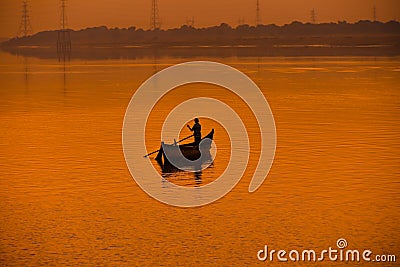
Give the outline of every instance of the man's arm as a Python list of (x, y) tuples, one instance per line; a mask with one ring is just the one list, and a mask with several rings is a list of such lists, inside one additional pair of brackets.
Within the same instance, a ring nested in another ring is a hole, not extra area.
[(192, 130), (193, 132), (193, 128), (191, 128), (188, 124), (187, 126), (191, 132)]

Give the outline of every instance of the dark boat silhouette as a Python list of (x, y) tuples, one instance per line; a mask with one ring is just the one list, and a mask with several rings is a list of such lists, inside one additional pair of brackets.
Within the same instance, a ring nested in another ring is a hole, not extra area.
[[(173, 169), (174, 165), (167, 159), (166, 152), (169, 158), (175, 159), (179, 160), (180, 156), (179, 150), (185, 158), (190, 161), (193, 161), (193, 165), (198, 165), (204, 163), (208, 161), (212, 161), (212, 158), (210, 152), (212, 142), (214, 135), (214, 128), (206, 136), (202, 138), (200, 144), (203, 154), (200, 151), (199, 145), (194, 142), (180, 145), (176, 144), (168, 144), (162, 143), (155, 159), (160, 165), (164, 169)], [(196, 161), (201, 158), (201, 161)]]

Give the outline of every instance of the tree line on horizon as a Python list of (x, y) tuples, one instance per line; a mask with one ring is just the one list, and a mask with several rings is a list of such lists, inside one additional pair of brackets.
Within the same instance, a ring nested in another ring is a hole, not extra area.
[[(183, 24), (180, 28), (165, 29), (146, 30), (132, 26), (128, 28), (109, 28), (105, 26), (92, 27), (79, 30), (69, 30), (72, 43), (76, 45), (117, 44), (136, 44), (140, 45), (145, 44), (180, 44), (185, 43), (189, 44), (198, 43), (231, 43), (242, 44), (251, 43), (255, 40), (261, 40), (277, 38), (296, 38), (300, 36), (309, 37), (331, 37), (350, 38), (354, 36), (395, 36), (400, 35), (400, 23), (396, 21), (382, 22), (376, 21), (363, 20), (353, 23), (349, 23), (345, 21), (315, 24), (296, 21), (280, 26), (274, 24), (253, 26), (245, 24), (233, 27), (226, 23), (222, 23), (216, 26), (197, 28)], [(2, 46), (22, 46), (27, 45), (50, 46), (54, 45), (57, 40), (57, 30), (51, 31), (43, 31), (30, 36), (13, 38), (2, 43)]]

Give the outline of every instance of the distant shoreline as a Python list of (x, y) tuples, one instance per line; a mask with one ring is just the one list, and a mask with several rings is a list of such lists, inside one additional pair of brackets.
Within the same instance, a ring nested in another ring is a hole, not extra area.
[[(356, 23), (343, 22), (315, 24), (295, 22), (283, 26), (269, 25), (260, 25), (256, 27), (243, 25), (233, 28), (226, 24), (201, 29), (185, 26), (176, 29), (162, 30), (144, 30), (133, 27), (124, 29), (101, 27), (89, 28), (77, 31), (69, 31), (72, 47), (71, 58), (93, 59), (112, 58), (133, 58), (151, 56), (173, 56), (180, 57), (203, 56), (217, 57), (236, 56), (396, 56), (400, 55), (400, 23), (395, 21), (384, 23), (380, 22), (360, 21)], [(43, 58), (54, 58), (58, 57), (56, 47), (58, 31), (44, 31), (31, 36), (11, 39), (1, 44), (1, 50), (13, 54)]]

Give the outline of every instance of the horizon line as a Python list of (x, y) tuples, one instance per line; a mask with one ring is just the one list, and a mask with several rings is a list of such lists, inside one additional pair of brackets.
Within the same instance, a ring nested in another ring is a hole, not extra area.
[[(362, 19), (357, 21), (351, 22), (345, 20), (341, 20), (335, 21), (314, 23), (310, 22), (303, 22), (298, 20), (294, 20), (289, 23), (279, 24), (272, 23), (266, 24), (262, 23), (258, 25), (243, 23), (245, 24), (238, 24), (235, 26), (230, 25), (229, 23), (223, 22), (219, 24), (208, 26), (198, 27), (186, 24), (181, 25), (176, 27), (164, 28), (150, 29), (152, 28), (143, 28), (133, 25), (126, 27), (113, 27), (105, 25), (89, 26), (82, 28), (77, 29), (75, 28), (71, 28), (65, 29), (71, 31), (78, 31), (97, 28), (105, 27), (109, 30), (116, 29), (120, 30), (127, 29), (135, 28), (135, 30), (152, 31), (159, 31), (178, 30), (184, 27), (190, 28), (198, 30), (203, 29), (207, 29), (215, 27), (219, 27), (223, 25), (227, 25), (232, 29), (236, 29), (242, 26), (247, 26), (251, 28), (263, 27), (268, 26), (273, 26), (282, 27), (296, 23), (299, 23), (305, 25), (313, 25), (334, 24), (338, 24), (342, 23), (349, 24), (356, 24), (362, 22), (379, 23), (383, 24), (393, 22), (400, 23), (400, 21), (395, 19), (385, 21), (381, 21), (377, 20), (375, 21), (367, 19)], [(31, 34), (25, 37), (33, 36), (39, 33), (45, 32), (60, 31), (60, 29), (46, 29)], [(9, 37), (5, 36), (0, 36), (0, 39), (6, 39), (10, 40), (16, 38), (22, 38), (24, 37), (13, 36)]]

